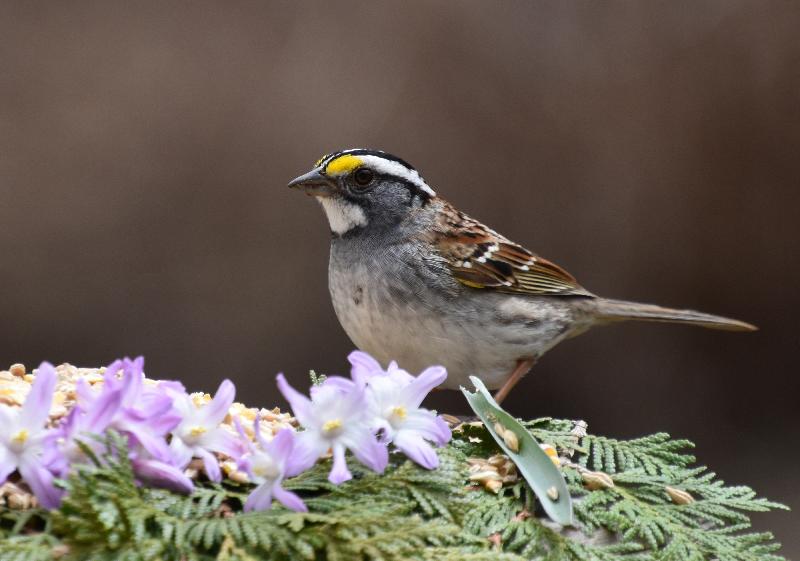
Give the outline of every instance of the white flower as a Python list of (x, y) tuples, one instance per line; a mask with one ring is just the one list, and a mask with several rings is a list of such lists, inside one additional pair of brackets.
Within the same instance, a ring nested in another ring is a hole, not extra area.
[(367, 402), (373, 425), (382, 432), (384, 440), (393, 444), (415, 462), (429, 469), (438, 467), (438, 457), (429, 442), (441, 446), (449, 442), (451, 435), (450, 429), (444, 421), (432, 411), (420, 407), (421, 403), (430, 391), (442, 383), (447, 378), (446, 370), (440, 366), (429, 367), (416, 377), (399, 368), (395, 362), (391, 362), (387, 370), (383, 371), (375, 360), (365, 353), (357, 351), (348, 356), (352, 366), (352, 376), (356, 384), (365, 384)]
[(310, 399), (290, 386), (281, 373), (277, 378), (279, 389), (290, 404), (297, 420), (306, 430), (298, 434), (298, 455), (303, 458), (300, 463), (307, 468), (314, 464), (319, 457), (330, 449), (333, 453), (333, 466), (328, 479), (336, 485), (352, 478), (345, 460), (345, 450), (349, 448), (360, 462), (377, 472), (382, 473), (388, 462), (387, 446), (377, 440), (368, 415), (367, 404), (363, 387), (342, 377), (328, 377), (322, 385), (312, 387)]
[(219, 425), (227, 414), (234, 398), (235, 388), (232, 382), (224, 380), (219, 387), (212, 401), (202, 406), (197, 406), (189, 395), (184, 392), (177, 395), (173, 403), (173, 407), (181, 417), (179, 424), (172, 430), (170, 449), (181, 469), (185, 468), (194, 456), (202, 459), (205, 471), (210, 480), (217, 482), (221, 480), (219, 464), (213, 452), (219, 452), (235, 458), (239, 457), (243, 451), (237, 438)]

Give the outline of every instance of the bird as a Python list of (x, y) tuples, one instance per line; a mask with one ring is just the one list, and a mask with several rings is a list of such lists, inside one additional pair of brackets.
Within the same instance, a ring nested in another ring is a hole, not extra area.
[(331, 233), (328, 285), (336, 317), (355, 346), (385, 365), (395, 361), (409, 371), (419, 371), (433, 364), (444, 366), (448, 373), (442, 389), (459, 389), (474, 375), (481, 380), (500, 404), (540, 358), (559, 343), (596, 326), (630, 320), (679, 323), (732, 331), (753, 331), (757, 327), (745, 322), (705, 313), (600, 297), (583, 288), (567, 270), (523, 247), (461, 211), (436, 194), (415, 168), (400, 158), (379, 150), (356, 148), (332, 152), (317, 160), (310, 171), (289, 182), (289, 186), (317, 199), (327, 217)]

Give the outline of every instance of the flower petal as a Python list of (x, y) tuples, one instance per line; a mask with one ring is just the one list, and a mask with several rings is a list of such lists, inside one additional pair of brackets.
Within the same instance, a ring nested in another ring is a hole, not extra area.
[(316, 463), (319, 458), (328, 448), (328, 444), (319, 438), (317, 434), (308, 431), (304, 431), (296, 435), (292, 452), (284, 464), (284, 472), (287, 477), (292, 477), (308, 469)]
[(296, 433), (294, 447), (285, 467), (287, 474), (295, 475), (314, 465), (319, 459), (324, 454), (329, 450), (330, 446), (328, 441), (320, 437), (318, 433), (307, 431)]
[(225, 378), (220, 385), (214, 397), (211, 402), (202, 407), (201, 411), (206, 423), (216, 425), (222, 422), (229, 410), (234, 400), (236, 391), (233, 383), (229, 380)]
[(146, 425), (130, 422), (126, 422), (118, 429), (127, 433), (138, 443), (152, 456), (157, 459), (165, 462), (174, 463), (176, 459), (172, 457), (168, 446), (163, 437), (152, 433)]
[(351, 365), (351, 377), (356, 384), (364, 385), (368, 379), (374, 375), (385, 374), (380, 364), (370, 355), (361, 351), (353, 351), (348, 355), (348, 359)]
[(260, 413), (257, 413), (253, 422), (254, 435), (256, 443), (261, 447), (264, 448), (268, 443), (261, 433), (260, 417)]
[(139, 403), (139, 399), (142, 391), (144, 375), (141, 369), (137, 368), (137, 362), (133, 361), (126, 357), (121, 363), (122, 371), (123, 369), (122, 385), (124, 405), (130, 407), (136, 407)]
[(220, 467), (217, 459), (214, 455), (203, 448), (198, 447), (193, 451), (203, 460), (204, 470), (210, 481), (219, 483), (221, 480), (221, 476)]
[(49, 362), (42, 362), (38, 369), (34, 380), (25, 402), (22, 406), (19, 419), (22, 426), (29, 430), (41, 428), (49, 416), (49, 413), (52, 402), (57, 376), (54, 367)]
[(132, 461), (133, 468), (138, 477), (152, 484), (164, 487), (185, 493), (191, 493), (194, 489), (193, 481), (184, 474), (182, 470), (158, 460), (134, 458)]
[(286, 460), (291, 455), (295, 442), (295, 434), (293, 430), (285, 428), (277, 432), (272, 441), (263, 446), (265, 450), (274, 460), (284, 464)]
[(233, 423), (239, 435), (240, 439), (239, 441), (245, 451), (252, 451), (254, 447), (252, 442), (247, 435), (238, 416), (233, 416)]
[(345, 458), (345, 449), (343, 445), (339, 444), (335, 444), (333, 447), (333, 465), (328, 478), (331, 483), (338, 485), (348, 480), (352, 479), (352, 475), (347, 466)]
[(111, 422), (119, 410), (122, 398), (122, 392), (118, 390), (103, 391), (86, 409), (86, 413), (81, 425), (84, 429), (94, 433), (102, 433)]
[(52, 473), (46, 469), (37, 461), (31, 462), (23, 462), (19, 467), (20, 474), (31, 489), (39, 501), (45, 508), (51, 509), (59, 507), (63, 492), (54, 486)]
[(447, 377), (447, 373), (445, 368), (441, 366), (433, 366), (428, 368), (418, 375), (403, 391), (404, 400), (408, 407), (417, 408), (432, 389), (442, 384)]
[(166, 433), (180, 422), (182, 416), (172, 407), (175, 400), (172, 395), (161, 393), (157, 390), (148, 387), (148, 391), (144, 391), (140, 396), (135, 403), (126, 405), (126, 409), (129, 413), (140, 417), (147, 420), (152, 427), (158, 427)]
[[(91, 405), (97, 398), (98, 394), (84, 378), (79, 378), (76, 383), (75, 388), (77, 405), (85, 409), (91, 406)], [(111, 388), (104, 383), (104, 390), (111, 390)]]
[(203, 439), (203, 446), (207, 449), (216, 452), (224, 454), (234, 459), (239, 457), (246, 452), (246, 445), (233, 434), (222, 428), (218, 427), (205, 435)]
[(316, 395), (322, 388), (333, 388), (342, 393), (347, 393), (351, 391), (355, 388), (356, 384), (357, 383), (352, 380), (338, 376), (328, 376), (321, 385), (313, 385), (310, 389), (310, 393), (313, 401), (317, 399)]
[(452, 435), (449, 427), (446, 422), (432, 411), (422, 409), (418, 409), (408, 413), (408, 417), (404, 422), (401, 429), (407, 431), (411, 431), (416, 433), (423, 438), (432, 441), (438, 445), (441, 446), (450, 441)]
[(371, 431), (364, 427), (362, 429), (349, 435), (341, 441), (351, 450), (356, 458), (363, 464), (378, 473), (383, 473), (388, 463), (388, 450), (386, 445), (378, 441)]
[(438, 466), (439, 462), (437, 454), (429, 444), (414, 432), (400, 430), (394, 440), (394, 445), (404, 453), (405, 455), (418, 464), (428, 469), (434, 469)]
[(122, 360), (117, 359), (107, 366), (104, 375), (104, 387), (116, 388), (121, 386), (121, 382), (117, 375), (123, 368), (123, 364)]
[(193, 451), (179, 438), (173, 437), (169, 445), (173, 465), (181, 469), (185, 469), (190, 462), (193, 456)]
[(261, 484), (253, 490), (247, 498), (244, 507), (244, 511), (247, 512), (255, 510), (265, 510), (271, 508), (272, 498), (272, 493), (273, 481), (268, 481)]
[(313, 422), (313, 415), (312, 404), (310, 399), (293, 388), (286, 380), (283, 374), (278, 374), (276, 378), (279, 390), (290, 405), (294, 414), (300, 424), (307, 427)]
[[(170, 406), (163, 412), (156, 414), (149, 414), (144, 416), (141, 423), (146, 425), (151, 432), (160, 436), (165, 436), (179, 425), (182, 419), (179, 413)], [(135, 415), (137, 413), (128, 409), (127, 413)]]
[(272, 490), (275, 498), (277, 500), (289, 509), (300, 512), (308, 512), (308, 508), (299, 496), (292, 492), (286, 490), (276, 483)]
[(0, 446), (0, 486), (6, 481), (8, 477), (16, 468), (15, 458), (4, 447)]

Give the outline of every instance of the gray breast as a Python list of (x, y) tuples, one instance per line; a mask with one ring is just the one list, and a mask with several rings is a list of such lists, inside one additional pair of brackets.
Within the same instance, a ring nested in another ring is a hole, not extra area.
[(500, 387), (519, 359), (539, 356), (567, 335), (573, 319), (571, 309), (559, 299), (514, 296), (464, 287), (448, 275), (445, 263), (428, 254), (421, 254), (419, 247), (403, 243), (377, 249), (361, 241), (338, 238), (332, 242), (329, 270), (329, 283), (334, 309), (343, 327), (356, 346), (372, 355), (385, 365), (392, 359), (414, 374), (431, 365), (442, 364), (448, 369), (448, 379), (444, 386), (454, 388), (467, 383), (468, 376), (477, 375), (491, 388)]

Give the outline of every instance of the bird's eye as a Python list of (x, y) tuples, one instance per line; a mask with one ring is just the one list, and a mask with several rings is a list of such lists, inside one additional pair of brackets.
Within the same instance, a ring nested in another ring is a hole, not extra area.
[(361, 168), (356, 170), (353, 177), (356, 184), (361, 187), (366, 187), (373, 181), (374, 177), (374, 173), (369, 169), (365, 168)]

